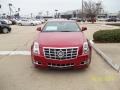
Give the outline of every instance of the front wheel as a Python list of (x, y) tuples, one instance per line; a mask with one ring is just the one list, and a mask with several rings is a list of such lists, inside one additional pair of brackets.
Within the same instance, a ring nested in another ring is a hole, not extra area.
[(9, 32), (8, 28), (3, 28), (2, 32), (5, 34)]

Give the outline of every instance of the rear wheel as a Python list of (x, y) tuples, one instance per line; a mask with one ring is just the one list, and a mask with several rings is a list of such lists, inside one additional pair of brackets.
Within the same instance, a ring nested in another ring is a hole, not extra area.
[(9, 32), (9, 29), (7, 28), (3, 28), (2, 32), (5, 34)]

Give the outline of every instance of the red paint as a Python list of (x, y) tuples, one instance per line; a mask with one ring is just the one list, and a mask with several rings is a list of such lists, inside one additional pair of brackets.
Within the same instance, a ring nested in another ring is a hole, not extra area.
[[(77, 69), (81, 68), (85, 68), (88, 67), (91, 61), (91, 48), (90, 44), (88, 44), (89, 46), (89, 52), (88, 54), (84, 54), (83, 51), (83, 46), (84, 42), (87, 42), (87, 40), (83, 33), (84, 32), (40, 32), (38, 35), (38, 36), (35, 41), (39, 43), (39, 46), (40, 54), (37, 54), (37, 55), (33, 53), (33, 44), (31, 48), (31, 53), (32, 61), (35, 62), (37, 62), (35, 61), (42, 63), (40, 64), (36, 64), (34, 63), (35, 66), (41, 68), (48, 68), (48, 64), (59, 65), (57, 66), (62, 65), (69, 64), (73, 64), (75, 65), (71, 67)], [(73, 47), (77, 47), (79, 48), (78, 52), (78, 56), (76, 58), (69, 60), (54, 60), (46, 59), (44, 55), (43, 48), (43, 47), (47, 47), (60, 48)], [(88, 61), (88, 60), (90, 61), (86, 64), (82, 65), (80, 64), (84, 61)]]

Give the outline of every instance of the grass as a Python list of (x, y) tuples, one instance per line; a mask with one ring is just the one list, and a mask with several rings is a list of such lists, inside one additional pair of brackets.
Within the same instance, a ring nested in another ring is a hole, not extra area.
[(105, 25), (107, 25), (118, 26), (120, 26), (120, 23), (112, 23), (108, 24)]

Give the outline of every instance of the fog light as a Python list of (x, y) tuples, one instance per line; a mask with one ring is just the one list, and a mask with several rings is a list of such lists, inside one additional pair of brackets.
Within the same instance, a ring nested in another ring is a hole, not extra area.
[(39, 65), (43, 64), (39, 61), (34, 61), (34, 64)]
[(84, 61), (84, 64), (88, 64), (88, 61)]
[(80, 65), (84, 65), (84, 62), (81, 62)]
[(38, 64), (41, 65), (42, 64), (39, 60)]
[(80, 65), (85, 65), (89, 63), (89, 60), (88, 60), (81, 62)]

